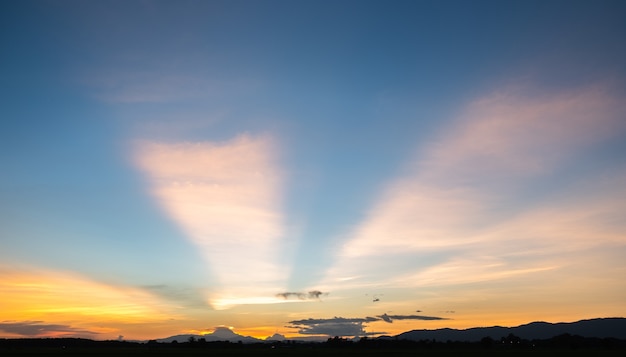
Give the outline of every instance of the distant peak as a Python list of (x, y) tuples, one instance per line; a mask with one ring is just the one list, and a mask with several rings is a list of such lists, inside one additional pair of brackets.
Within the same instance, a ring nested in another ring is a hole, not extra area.
[(234, 331), (227, 327), (216, 327), (213, 333), (211, 333), (211, 335), (223, 337), (230, 337), (237, 336), (237, 335)]
[(281, 334), (276, 333), (271, 336), (266, 338), (266, 340), (271, 341), (282, 341), (286, 340), (286, 338), (285, 336)]

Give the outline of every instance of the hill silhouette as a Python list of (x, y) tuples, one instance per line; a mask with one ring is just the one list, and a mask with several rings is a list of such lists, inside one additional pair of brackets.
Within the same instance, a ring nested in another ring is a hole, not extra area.
[(568, 323), (533, 322), (515, 327), (503, 327), (499, 326), (487, 327), (481, 327), (465, 329), (452, 329), (448, 328), (431, 330), (414, 330), (402, 333), (394, 337), (396, 339), (403, 339), (417, 341), (423, 340), (458, 341), (476, 342), (485, 337), (496, 339), (512, 334), (521, 338), (530, 340), (537, 339), (548, 339), (559, 335), (568, 334), (591, 338), (607, 338), (626, 339), (626, 318), (598, 318)]

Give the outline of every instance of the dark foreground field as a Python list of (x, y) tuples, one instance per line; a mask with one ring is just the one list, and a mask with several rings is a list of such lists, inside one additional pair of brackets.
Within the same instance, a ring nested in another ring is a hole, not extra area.
[(322, 343), (300, 343), (292, 341), (260, 343), (250, 344), (225, 342), (209, 342), (192, 339), (186, 342), (159, 343), (153, 340), (146, 343), (123, 341), (96, 341), (87, 339), (65, 338), (0, 339), (0, 357), (23, 356), (111, 356), (115, 357), (154, 356), (179, 356), (236, 357), (352, 357), (449, 356), (583, 356), (626, 356), (626, 340), (610, 338), (587, 338), (567, 334), (561, 335), (545, 340), (523, 340), (511, 334), (498, 340), (485, 337), (479, 342), (465, 342), (426, 340), (417, 341), (364, 338), (357, 342), (336, 337)]
[(199, 348), (105, 348), (81, 348), (21, 347), (23, 348), (5, 349), (0, 350), (0, 355), (4, 357), (17, 356), (112, 356), (116, 357), (135, 356), (186, 356), (245, 357), (249, 356), (260, 357), (285, 357), (289, 356), (306, 357), (366, 357), (383, 356), (387, 357), (400, 356), (514, 356), (617, 356), (626, 356), (626, 349), (583, 349), (561, 348), (539, 349), (492, 349), (456, 348), (448, 349), (444, 348), (432, 349), (386, 348), (371, 349), (367, 348), (301, 348), (244, 348), (240, 349), (224, 348), (213, 349)]

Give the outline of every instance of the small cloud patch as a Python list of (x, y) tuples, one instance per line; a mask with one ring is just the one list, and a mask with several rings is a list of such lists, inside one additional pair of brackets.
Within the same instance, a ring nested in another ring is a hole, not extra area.
[(275, 295), (286, 300), (320, 300), (322, 296), (328, 296), (329, 293), (322, 292), (318, 290), (314, 290), (307, 292), (289, 292), (279, 293)]

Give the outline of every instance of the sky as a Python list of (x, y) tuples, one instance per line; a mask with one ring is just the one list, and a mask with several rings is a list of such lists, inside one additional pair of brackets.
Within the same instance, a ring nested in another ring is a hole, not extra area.
[(84, 337), (96, 339), (151, 339), (186, 333), (203, 334), (226, 328), (242, 335), (264, 338), (277, 333), (288, 337), (393, 335), (414, 329), (514, 326), (534, 321), (567, 322), (590, 318), (626, 316), (626, 26), (624, 1), (307, 1), (65, 1), (8, 1), (0, 4), (0, 337)]

